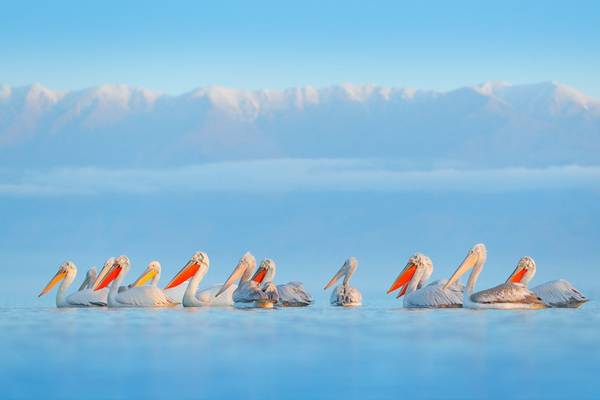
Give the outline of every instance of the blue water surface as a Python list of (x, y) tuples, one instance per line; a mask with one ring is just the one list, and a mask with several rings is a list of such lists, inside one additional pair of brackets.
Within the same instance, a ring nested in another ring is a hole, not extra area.
[(370, 302), (359, 308), (344, 309), (318, 303), (311, 307), (268, 310), (239, 310), (231, 308), (165, 309), (73, 309), (0, 307), (0, 358), (2, 398), (89, 399), (117, 398), (208, 399), (223, 398), (256, 399), (289, 398), (295, 399), (422, 398), (517, 398), (529, 399), (572, 398), (585, 399), (598, 398), (600, 363), (600, 307), (593, 301), (578, 309), (551, 309), (534, 311), (406, 310), (390, 298)]

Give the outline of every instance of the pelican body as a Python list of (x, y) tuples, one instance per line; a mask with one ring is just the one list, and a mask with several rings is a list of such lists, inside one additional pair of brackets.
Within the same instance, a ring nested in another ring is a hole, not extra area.
[(257, 262), (251, 253), (247, 252), (243, 256), (238, 263), (229, 277), (217, 293), (215, 297), (220, 297), (234, 284), (235, 280), (239, 280), (238, 286), (233, 292), (233, 298), (234, 306), (241, 308), (273, 308), (278, 301), (278, 297), (277, 290), (273, 291), (271, 285), (261, 286), (258, 282), (256, 277), (252, 279), (254, 270)]
[(362, 295), (358, 289), (349, 285), (349, 281), (358, 266), (358, 262), (355, 257), (351, 257), (345, 261), (345, 262), (324, 288), (325, 291), (332, 286), (342, 278), (344, 278), (342, 284), (335, 287), (331, 295), (330, 300), (331, 305), (336, 306), (342, 306), (349, 307), (362, 305)]
[(178, 286), (188, 280), (188, 284), (183, 297), (182, 304), (185, 307), (223, 306), (229, 306), (233, 305), (233, 293), (238, 285), (232, 285), (219, 297), (216, 296), (221, 287), (221, 285), (198, 291), (198, 287), (209, 269), (210, 262), (207, 254), (203, 252), (197, 252), (192, 257), (168, 284), (164, 289), (170, 289)]
[(285, 284), (278, 285), (274, 285), (273, 281), (276, 274), (276, 265), (274, 261), (270, 259), (266, 259), (262, 261), (260, 266), (253, 277), (252, 280), (262, 285), (263, 289), (268, 293), (275, 291), (277, 292), (278, 300), (277, 305), (283, 307), (303, 307), (312, 304), (313, 300), (311, 295), (306, 290), (301, 282), (289, 282)]
[(467, 270), (472, 270), (470, 275), (464, 292), (463, 305), (464, 308), (478, 309), (538, 309), (547, 307), (543, 302), (536, 294), (532, 292), (523, 284), (510, 282), (501, 284), (495, 287), (474, 293), (474, 287), (487, 258), (487, 251), (485, 245), (481, 244), (476, 244), (469, 252), (466, 257), (457, 269), (453, 275), (444, 286), (445, 291), (460, 278)]
[(62, 282), (57, 291), (56, 298), (56, 305), (58, 308), (81, 307), (106, 306), (108, 290), (98, 292), (91, 289), (96, 277), (96, 271), (94, 267), (89, 270), (79, 290), (68, 296), (66, 292), (76, 278), (77, 272), (77, 267), (72, 261), (64, 261), (60, 266), (57, 272), (38, 296), (41, 297), (50, 291), (57, 283)]
[(444, 290), (444, 286), (448, 280), (439, 280), (424, 286), (433, 272), (433, 265), (431, 259), (427, 256), (421, 253), (416, 253), (410, 257), (406, 265), (387, 292), (389, 294), (400, 288), (397, 298), (403, 297), (403, 304), (405, 308), (458, 308), (462, 307), (463, 299), (464, 286), (457, 283), (452, 284), (448, 289)]
[[(128, 257), (124, 256), (119, 256), (108, 273), (99, 284), (96, 290), (101, 290), (110, 284), (110, 290), (108, 296), (108, 307), (169, 307), (174, 306), (179, 303), (169, 297), (160, 289), (156, 285), (160, 277), (160, 263), (156, 261), (149, 262), (148, 267), (132, 285), (129, 289), (119, 292), (119, 288), (124, 278), (129, 271), (130, 263)], [(142, 286), (151, 279), (153, 283), (149, 286)]]
[[(576, 308), (588, 301), (587, 297), (575, 288), (569, 281), (563, 279), (559, 279), (544, 283), (533, 288), (531, 290), (543, 300), (545, 304), (551, 307), (570, 308)], [(533, 258), (527, 256), (520, 259), (515, 269), (506, 282), (520, 283), (527, 286), (536, 273), (536, 264)]]

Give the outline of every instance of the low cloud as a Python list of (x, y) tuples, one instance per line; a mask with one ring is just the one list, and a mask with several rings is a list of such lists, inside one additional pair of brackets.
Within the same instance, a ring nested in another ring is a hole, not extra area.
[(92, 195), (116, 193), (142, 194), (155, 193), (240, 192), (341, 191), (412, 192), (416, 191), (469, 192), (489, 192), (579, 188), (597, 190), (600, 183), (600, 167), (565, 166), (541, 168), (459, 169), (408, 170), (389, 161), (356, 159), (272, 159), (265, 160), (211, 163), (164, 169), (111, 169), (76, 167), (70, 168), (57, 168), (46, 171), (31, 171), (17, 172), (5, 170), (0, 175), (0, 196), (37, 196)]

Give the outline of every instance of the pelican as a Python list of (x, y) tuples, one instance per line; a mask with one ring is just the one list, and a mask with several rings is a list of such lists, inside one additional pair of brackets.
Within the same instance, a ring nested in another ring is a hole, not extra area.
[[(547, 282), (530, 289), (548, 305), (552, 307), (576, 308), (589, 300), (569, 282), (563, 279), (560, 279)], [(529, 282), (534, 276), (536, 272), (536, 264), (533, 258), (527, 256), (520, 259), (516, 268), (507, 280), (507, 282), (520, 283), (527, 286)]]
[(387, 292), (388, 294), (402, 287), (396, 298), (404, 296), (403, 303), (404, 307), (409, 308), (462, 308), (464, 286), (457, 283), (449, 286), (447, 290), (442, 289), (448, 280), (440, 280), (433, 282), (426, 286), (424, 285), (433, 272), (433, 265), (431, 259), (425, 255), (420, 253), (416, 253), (410, 257), (406, 265)]
[(444, 290), (448, 290), (450, 286), (456, 282), (465, 272), (472, 269), (464, 292), (463, 307), (475, 309), (538, 309), (547, 307), (542, 300), (534, 293), (529, 290), (526, 286), (520, 283), (504, 283), (489, 289), (474, 293), (474, 287), (479, 275), (482, 270), (487, 257), (487, 251), (485, 245), (481, 244), (476, 244), (469, 252), (463, 261), (452, 276), (444, 286)]
[(273, 308), (279, 299), (274, 296), (278, 294), (272, 292), (270, 285), (266, 288), (270, 292), (266, 292), (255, 279), (259, 279), (260, 277), (251, 278), (253, 274), (256, 263), (254, 256), (247, 251), (240, 260), (232, 273), (215, 296), (219, 297), (233, 284), (235, 280), (239, 279), (238, 287), (233, 291), (233, 299), (235, 307), (244, 308), (250, 308), (254, 307), (261, 308)]
[(112, 282), (108, 296), (108, 307), (165, 307), (174, 306), (178, 303), (166, 295), (162, 290), (155, 286), (140, 286), (152, 279), (158, 281), (160, 274), (160, 263), (156, 261), (150, 262), (147, 268), (128, 290), (119, 292), (119, 287), (125, 276), (129, 272), (130, 263), (128, 257), (124, 256), (120, 256), (116, 260), (110, 270), (98, 285), (95, 290), (101, 290), (107, 287)]
[(332, 293), (330, 299), (331, 305), (338, 306), (358, 306), (362, 305), (362, 296), (359, 290), (349, 285), (349, 280), (356, 269), (358, 265), (358, 263), (355, 257), (351, 257), (345, 261), (345, 262), (339, 270), (327, 284), (323, 290), (326, 290), (336, 283), (340, 279), (344, 277), (343, 283), (335, 288)]
[(276, 265), (274, 261), (270, 259), (265, 259), (257, 270), (252, 280), (262, 285), (265, 291), (270, 292), (276, 290), (278, 295), (278, 301), (276, 305), (286, 307), (301, 307), (310, 305), (313, 301), (312, 297), (306, 290), (301, 282), (291, 282), (284, 284), (274, 286), (272, 283), (276, 273)]
[(56, 306), (59, 308), (76, 307), (105, 306), (107, 302), (107, 291), (96, 292), (87, 288), (91, 281), (92, 273), (88, 272), (86, 278), (78, 291), (70, 295), (66, 295), (67, 290), (76, 278), (77, 270), (76, 265), (70, 261), (65, 261), (60, 265), (59, 270), (37, 297), (40, 297), (49, 292), (58, 282), (62, 282), (57, 291), (56, 298)]
[(214, 286), (200, 291), (197, 290), (199, 285), (208, 271), (210, 262), (206, 253), (202, 252), (196, 252), (186, 264), (168, 284), (165, 288), (165, 290), (176, 287), (189, 280), (188, 284), (183, 297), (182, 303), (184, 307), (221, 306), (229, 306), (233, 305), (233, 293), (238, 285), (231, 285), (220, 297), (215, 296), (220, 291), (221, 285)]

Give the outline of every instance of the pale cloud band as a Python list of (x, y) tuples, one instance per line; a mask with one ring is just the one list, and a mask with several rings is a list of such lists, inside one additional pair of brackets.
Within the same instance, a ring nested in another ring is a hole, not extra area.
[(383, 160), (343, 159), (271, 159), (265, 160), (211, 163), (161, 169), (110, 169), (77, 167), (52, 169), (48, 171), (28, 171), (16, 173), (7, 169), (0, 174), (0, 196), (37, 196), (92, 195), (115, 193), (141, 194), (154, 193), (244, 192), (340, 191), (412, 192), (416, 191), (433, 192), (492, 192), (549, 189), (576, 189), (598, 190), (600, 186), (600, 166), (564, 166), (543, 168), (459, 169), (409, 170)]

